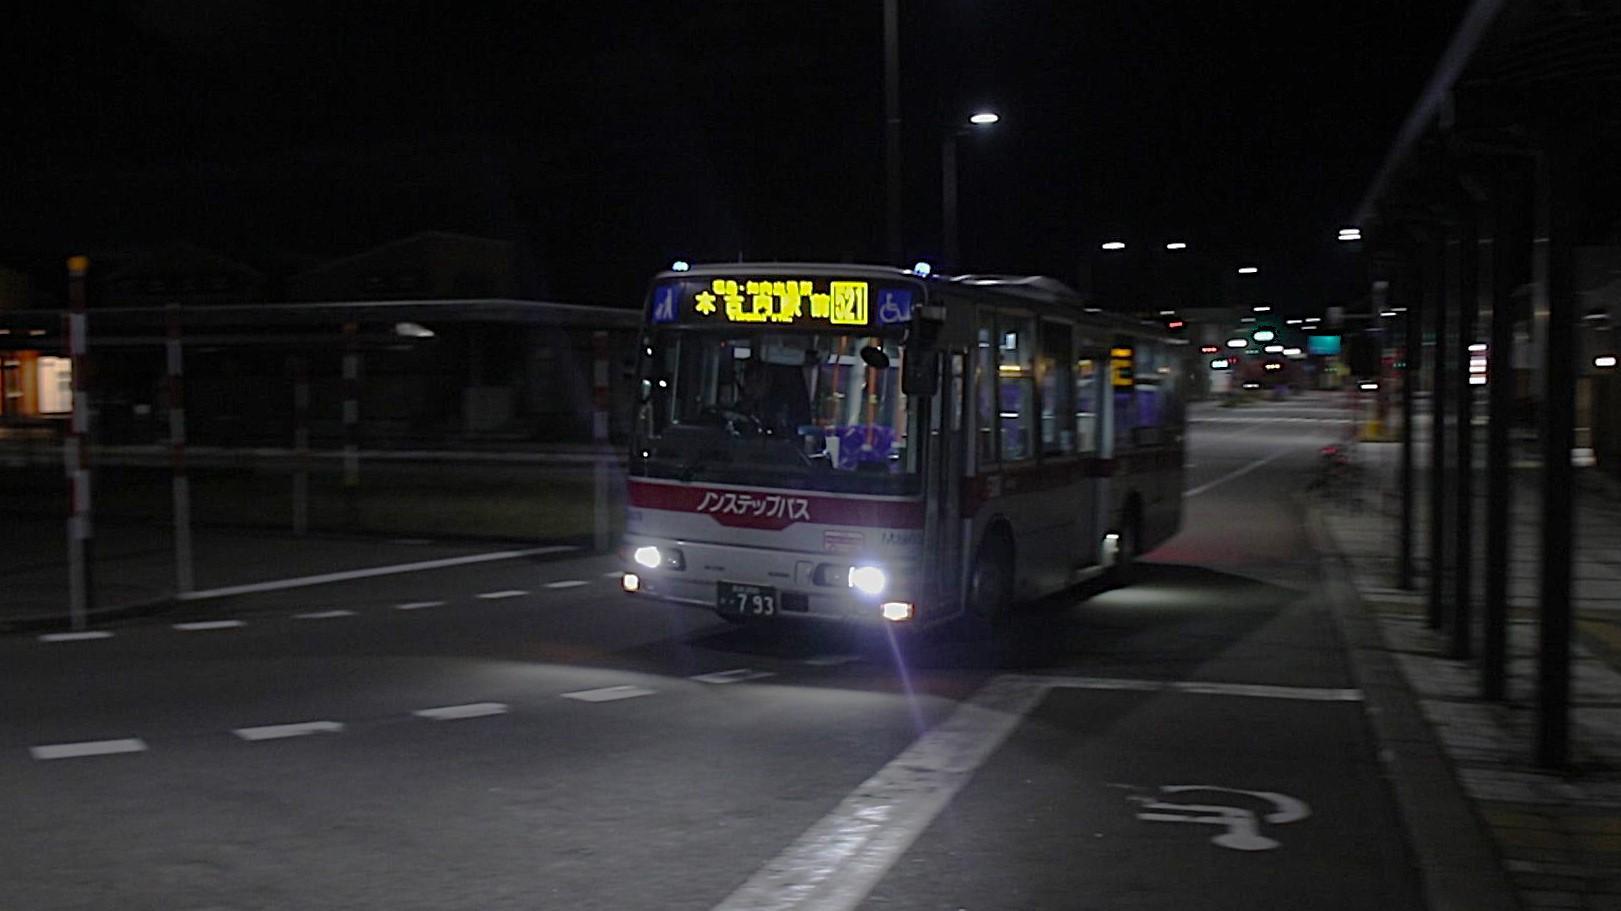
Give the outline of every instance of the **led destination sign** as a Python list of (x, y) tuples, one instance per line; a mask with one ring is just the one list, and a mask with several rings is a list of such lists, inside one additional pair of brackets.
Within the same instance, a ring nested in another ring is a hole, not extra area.
[(689, 324), (860, 327), (906, 323), (912, 318), (914, 290), (906, 287), (873, 287), (868, 281), (785, 278), (720, 278), (664, 283), (654, 287), (650, 310), (651, 322)]

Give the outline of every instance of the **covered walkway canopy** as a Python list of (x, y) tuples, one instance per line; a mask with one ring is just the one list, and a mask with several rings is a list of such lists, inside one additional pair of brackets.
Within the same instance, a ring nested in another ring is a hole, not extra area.
[[(1402, 378), (1401, 521), (1397, 546), (1398, 585), (1413, 589), (1425, 577), (1429, 623), (1442, 631), (1453, 657), (1479, 659), (1482, 698), (1504, 699), (1509, 556), (1512, 549), (1540, 553), (1537, 760), (1556, 767), (1568, 762), (1573, 529), (1572, 498), (1580, 465), (1621, 478), (1621, 392), (1613, 359), (1621, 275), (1621, 3), (1617, 0), (1475, 0), (1397, 136), (1353, 219), (1363, 230), (1375, 304), (1400, 335), (1397, 360)], [(1540, 514), (1510, 525), (1516, 421), (1535, 432), (1540, 492)], [(1484, 498), (1477, 482), (1478, 387), (1486, 395)], [(1475, 544), (1476, 498), (1484, 500), (1484, 553)], [(1420, 427), (1428, 444), (1427, 473), (1414, 463)], [(1417, 491), (1420, 475), (1428, 475), (1426, 514), (1420, 517)], [(1414, 420), (1418, 401), (1428, 389), (1428, 426)], [(1484, 581), (1481, 611), (1475, 611), (1477, 577)], [(1428, 528), (1422, 559), (1416, 543), (1419, 528)], [(1510, 533), (1537, 527), (1540, 540)]]

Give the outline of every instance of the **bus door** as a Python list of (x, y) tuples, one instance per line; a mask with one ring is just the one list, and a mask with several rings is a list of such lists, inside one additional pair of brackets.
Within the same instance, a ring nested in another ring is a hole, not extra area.
[(966, 381), (966, 355), (959, 351), (948, 351), (940, 358), (941, 380), (938, 395), (934, 396), (929, 418), (931, 430), (925, 493), (927, 506), (926, 558), (934, 568), (936, 600), (941, 610), (959, 605), (962, 580), (963, 546), (961, 503), (967, 434), (965, 428), (966, 397), (969, 391)]

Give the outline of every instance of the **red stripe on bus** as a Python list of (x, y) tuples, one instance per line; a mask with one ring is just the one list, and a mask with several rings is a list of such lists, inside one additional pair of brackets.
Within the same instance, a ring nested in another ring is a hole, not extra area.
[(856, 498), (821, 496), (807, 492), (766, 489), (711, 488), (698, 485), (656, 483), (634, 480), (628, 482), (628, 500), (631, 507), (703, 514), (728, 527), (779, 530), (800, 522), (816, 524), (911, 529), (923, 528), (924, 510), (922, 500), (867, 500)]

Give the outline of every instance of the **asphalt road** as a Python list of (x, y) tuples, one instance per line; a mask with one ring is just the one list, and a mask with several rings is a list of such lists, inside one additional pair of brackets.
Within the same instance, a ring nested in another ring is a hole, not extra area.
[(1236, 410), (1201, 408), (1193, 425), (1185, 532), (1152, 556), (1139, 585), (1090, 597), (1062, 597), (1024, 614), (1007, 642), (989, 648), (950, 638), (903, 644), (826, 629), (788, 638), (621, 596), (608, 559), (550, 554), (245, 595), (110, 627), (110, 637), (51, 642), (25, 635), (0, 638), (6, 695), (0, 702), (0, 909), (630, 909), (789, 908), (956, 909), (1421, 908), (1417, 881), (1320, 583), (1297, 499), (1321, 444), (1343, 428), (1326, 398)]

